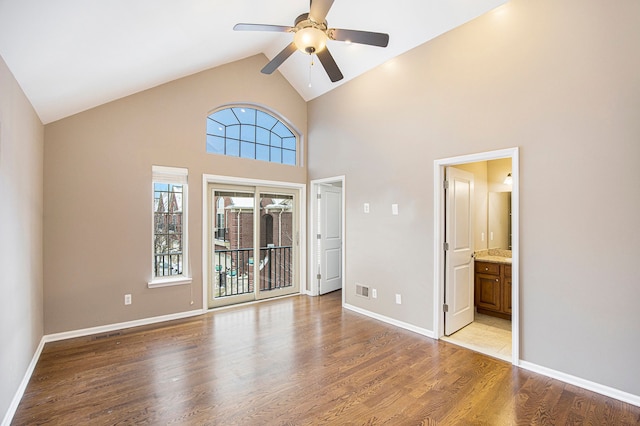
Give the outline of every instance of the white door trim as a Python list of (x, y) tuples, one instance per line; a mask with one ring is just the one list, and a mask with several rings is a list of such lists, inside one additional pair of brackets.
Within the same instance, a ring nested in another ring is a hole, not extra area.
[[(310, 190), (311, 194), (317, 194), (317, 185), (341, 182), (342, 188), (342, 210), (341, 214), (342, 238), (342, 250), (341, 254), (342, 270), (342, 304), (344, 307), (345, 301), (345, 280), (346, 272), (345, 268), (346, 214), (345, 215), (346, 207), (346, 181), (344, 175), (326, 178), (310, 180)], [(313, 266), (318, 254), (317, 249), (314, 239), (309, 237), (309, 256), (308, 260), (309, 268), (308, 282), (311, 284), (306, 294), (313, 296), (318, 296), (319, 292), (317, 281), (314, 276), (314, 270)], [(317, 204), (311, 200), (310, 207), (310, 218), (311, 222), (310, 227), (310, 235), (313, 236), (317, 234)]]
[(300, 190), (299, 211), (299, 215), (298, 219), (299, 227), (298, 245), (300, 250), (299, 263), (300, 272), (299, 276), (300, 282), (300, 293), (303, 293), (307, 285), (306, 280), (307, 276), (306, 265), (307, 254), (306, 229), (306, 184), (286, 182), (218, 175), (202, 174), (202, 217), (201, 221), (202, 227), (202, 261), (203, 311), (209, 310), (208, 303), (208, 285), (209, 279), (208, 275), (209, 243), (208, 210), (210, 199), (208, 188), (210, 183), (217, 184), (222, 184), (277, 187)]
[(448, 166), (506, 158), (512, 158), (512, 177), (513, 181), (512, 190), (512, 265), (512, 365), (519, 365), (520, 320), (519, 309), (519, 265), (520, 261), (519, 254), (519, 147), (499, 150), (434, 160), (434, 285), (433, 310), (434, 314), (433, 323), (434, 336), (437, 340), (444, 336), (444, 329), (443, 322), (444, 317), (443, 306), (444, 284), (444, 260), (442, 250), (444, 242), (444, 193), (443, 182), (445, 177), (444, 168)]

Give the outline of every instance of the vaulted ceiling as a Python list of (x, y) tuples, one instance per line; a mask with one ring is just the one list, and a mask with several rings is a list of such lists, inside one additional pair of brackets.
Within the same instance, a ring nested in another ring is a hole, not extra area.
[[(0, 53), (45, 124), (93, 107), (200, 71), (261, 53), (271, 59), (292, 40), (292, 34), (267, 32), (235, 32), (232, 27), (238, 22), (291, 25), (298, 15), (309, 11), (309, 0), (90, 0), (0, 0)], [(382, 32), (390, 35), (389, 46), (384, 48), (330, 41), (328, 46), (345, 78), (332, 84), (319, 64), (310, 68), (310, 56), (297, 51), (278, 69), (305, 100), (311, 100), (387, 61), (506, 2), (508, 0), (407, 0), (393, 2), (380, 0), (336, 0), (326, 17), (330, 27)]]

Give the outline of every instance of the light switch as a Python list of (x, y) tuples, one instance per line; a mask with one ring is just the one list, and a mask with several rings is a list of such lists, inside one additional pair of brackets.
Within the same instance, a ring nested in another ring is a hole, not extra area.
[(369, 203), (364, 203), (364, 213), (369, 213), (370, 211), (370, 207)]
[(394, 215), (398, 215), (399, 213), (398, 208), (398, 204), (392, 204), (391, 206), (392, 214)]

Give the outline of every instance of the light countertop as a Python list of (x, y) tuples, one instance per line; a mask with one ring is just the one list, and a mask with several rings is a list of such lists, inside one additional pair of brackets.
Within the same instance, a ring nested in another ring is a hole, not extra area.
[(510, 264), (512, 263), (512, 259), (511, 257), (507, 257), (491, 255), (476, 255), (475, 260), (476, 261), (505, 264)]

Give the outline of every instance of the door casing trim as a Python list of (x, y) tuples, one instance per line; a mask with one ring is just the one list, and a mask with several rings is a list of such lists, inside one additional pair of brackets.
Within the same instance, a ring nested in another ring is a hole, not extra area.
[(520, 328), (519, 277), (520, 261), (519, 242), (519, 147), (505, 149), (434, 160), (434, 245), (433, 249), (434, 257), (433, 267), (434, 271), (433, 284), (434, 291), (433, 298), (433, 330), (434, 338), (439, 339), (444, 336), (444, 314), (443, 310), (444, 296), (444, 256), (442, 252), (444, 242), (444, 222), (445, 218), (444, 209), (444, 193), (443, 182), (445, 175), (444, 167), (476, 162), (507, 158), (512, 159), (512, 177), (513, 181), (512, 190), (512, 352), (511, 363), (516, 366), (520, 364), (519, 356), (520, 340), (519, 332)]
[[(342, 306), (345, 305), (345, 283), (346, 272), (345, 268), (346, 226), (346, 182), (345, 175), (331, 177), (311, 180), (310, 183), (310, 194), (316, 194), (318, 185), (341, 182), (342, 188), (342, 208), (341, 215), (342, 237), (341, 263), (342, 273), (342, 281), (341, 285), (342, 291)], [(309, 247), (308, 245), (309, 255), (308, 260), (309, 268), (308, 283), (311, 284), (306, 293), (311, 296), (318, 296), (319, 292), (317, 286), (313, 284), (315, 281), (313, 276), (314, 272), (314, 261), (317, 257), (316, 243), (314, 244), (313, 238), (309, 238)], [(310, 212), (310, 236), (316, 235), (317, 221), (317, 203), (313, 202), (313, 195), (309, 206)]]
[(202, 275), (202, 284), (203, 292), (202, 307), (203, 311), (209, 310), (208, 303), (208, 283), (209, 279), (208, 272), (207, 261), (209, 257), (209, 243), (208, 210), (210, 199), (208, 188), (210, 184), (242, 185), (253, 186), (264, 186), (285, 188), (299, 190), (300, 195), (299, 206), (299, 247), (300, 253), (299, 260), (300, 273), (299, 294), (303, 293), (306, 286), (307, 273), (306, 268), (307, 262), (304, 260), (307, 259), (306, 226), (306, 184), (288, 182), (257, 179), (219, 175), (203, 174), (202, 181)]

